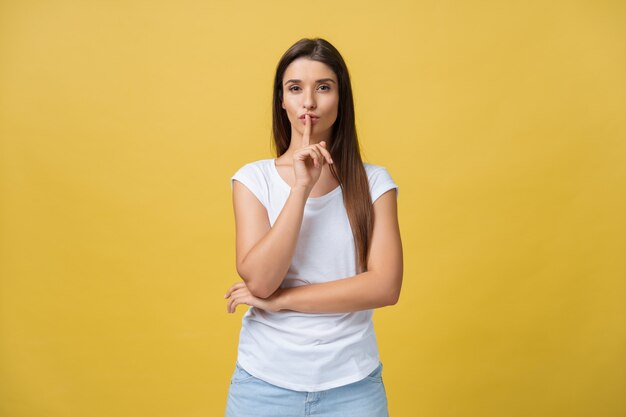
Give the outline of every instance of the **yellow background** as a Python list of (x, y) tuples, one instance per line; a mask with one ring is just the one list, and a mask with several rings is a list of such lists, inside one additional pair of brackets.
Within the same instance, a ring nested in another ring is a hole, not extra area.
[(35, 417), (198, 417), (223, 415), (244, 307), (228, 316), (222, 295), (236, 279), (230, 177), (244, 163), (272, 156), (270, 145), (270, 105), (274, 69), (282, 53), (301, 37), (323, 36), (341, 51), (350, 69), (356, 101), (357, 125), (365, 161), (386, 166), (400, 187), (399, 210), (405, 257), (404, 287), (399, 305), (375, 311), (375, 320), (392, 416), (536, 417), (625, 416), (626, 406), (626, 4), (622, 1), (435, 1), (347, 2), (57, 1), (2, 1), (0, 12), (0, 417)]

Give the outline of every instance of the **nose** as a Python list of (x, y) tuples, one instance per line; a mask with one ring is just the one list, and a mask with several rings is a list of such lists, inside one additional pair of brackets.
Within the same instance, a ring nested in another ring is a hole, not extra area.
[(316, 108), (316, 104), (314, 94), (309, 88), (303, 95), (303, 107), (306, 109), (312, 109)]

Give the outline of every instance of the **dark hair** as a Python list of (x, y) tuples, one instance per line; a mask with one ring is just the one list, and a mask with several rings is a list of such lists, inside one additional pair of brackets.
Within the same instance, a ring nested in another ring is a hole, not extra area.
[(338, 50), (326, 40), (319, 38), (303, 38), (290, 47), (279, 60), (275, 75), (273, 97), (273, 120), (272, 131), (277, 157), (288, 151), (291, 138), (291, 125), (285, 110), (281, 106), (283, 98), (283, 88), (282, 81), (287, 67), (295, 60), (302, 57), (324, 63), (333, 70), (338, 79), (339, 99), (337, 118), (333, 126), (331, 144), (329, 151), (334, 163), (329, 166), (332, 174), (338, 181), (342, 189), (344, 202), (354, 238), (357, 273), (366, 272), (370, 240), (373, 224), (372, 204), (367, 175), (361, 158), (355, 123), (354, 106), (351, 84), (348, 69)]

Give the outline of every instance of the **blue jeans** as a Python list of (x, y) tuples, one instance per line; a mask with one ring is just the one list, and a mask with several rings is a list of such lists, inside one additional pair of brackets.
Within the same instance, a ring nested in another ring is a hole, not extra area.
[(382, 363), (367, 377), (357, 382), (331, 389), (315, 392), (307, 392), (295, 391), (275, 386), (259, 379), (249, 374), (237, 363), (232, 377), (227, 400), (226, 417), (306, 417), (310, 416), (323, 417), (388, 417), (386, 392), (382, 379)]

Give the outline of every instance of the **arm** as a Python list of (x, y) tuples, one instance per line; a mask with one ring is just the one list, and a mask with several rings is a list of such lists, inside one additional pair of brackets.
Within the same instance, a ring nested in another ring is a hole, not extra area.
[[(310, 118), (306, 117), (306, 123), (302, 141), (305, 146), (294, 152), (294, 160), (295, 184), (291, 189), (289, 196), (274, 224), (270, 227), (267, 211), (250, 190), (236, 181), (233, 185), (233, 202), (236, 226), (236, 261), (237, 271), (252, 294), (260, 298), (269, 297), (278, 289), (287, 272), (294, 254), (304, 214), (304, 208), (310, 192), (320, 176), (322, 167), (326, 162), (332, 163), (331, 155), (325, 148), (327, 143), (309, 145), (311, 126)], [(312, 163), (307, 166), (306, 161), (310, 159)]]
[(309, 194), (306, 188), (298, 186), (293, 188), (280, 214), (272, 227), (270, 226), (267, 211), (250, 190), (235, 180), (233, 187), (233, 205), (235, 214), (236, 234), (236, 264), (237, 272), (244, 281), (252, 294), (260, 298), (265, 298), (269, 296), (278, 288), (289, 268), (295, 249), (303, 217), (304, 207)]
[(229, 312), (234, 312), (237, 305), (243, 303), (271, 311), (286, 310), (293, 310), (308, 313), (341, 313), (381, 307), (397, 303), (401, 289), (403, 270), (403, 256), (398, 221), (396, 191), (391, 189), (377, 199), (373, 206), (374, 224), (371, 240), (368, 262), (368, 271), (346, 278), (320, 284), (314, 284), (284, 289), (279, 289), (266, 300), (260, 300), (251, 295), (243, 283), (233, 285), (224, 298), (232, 297), (227, 306)]

